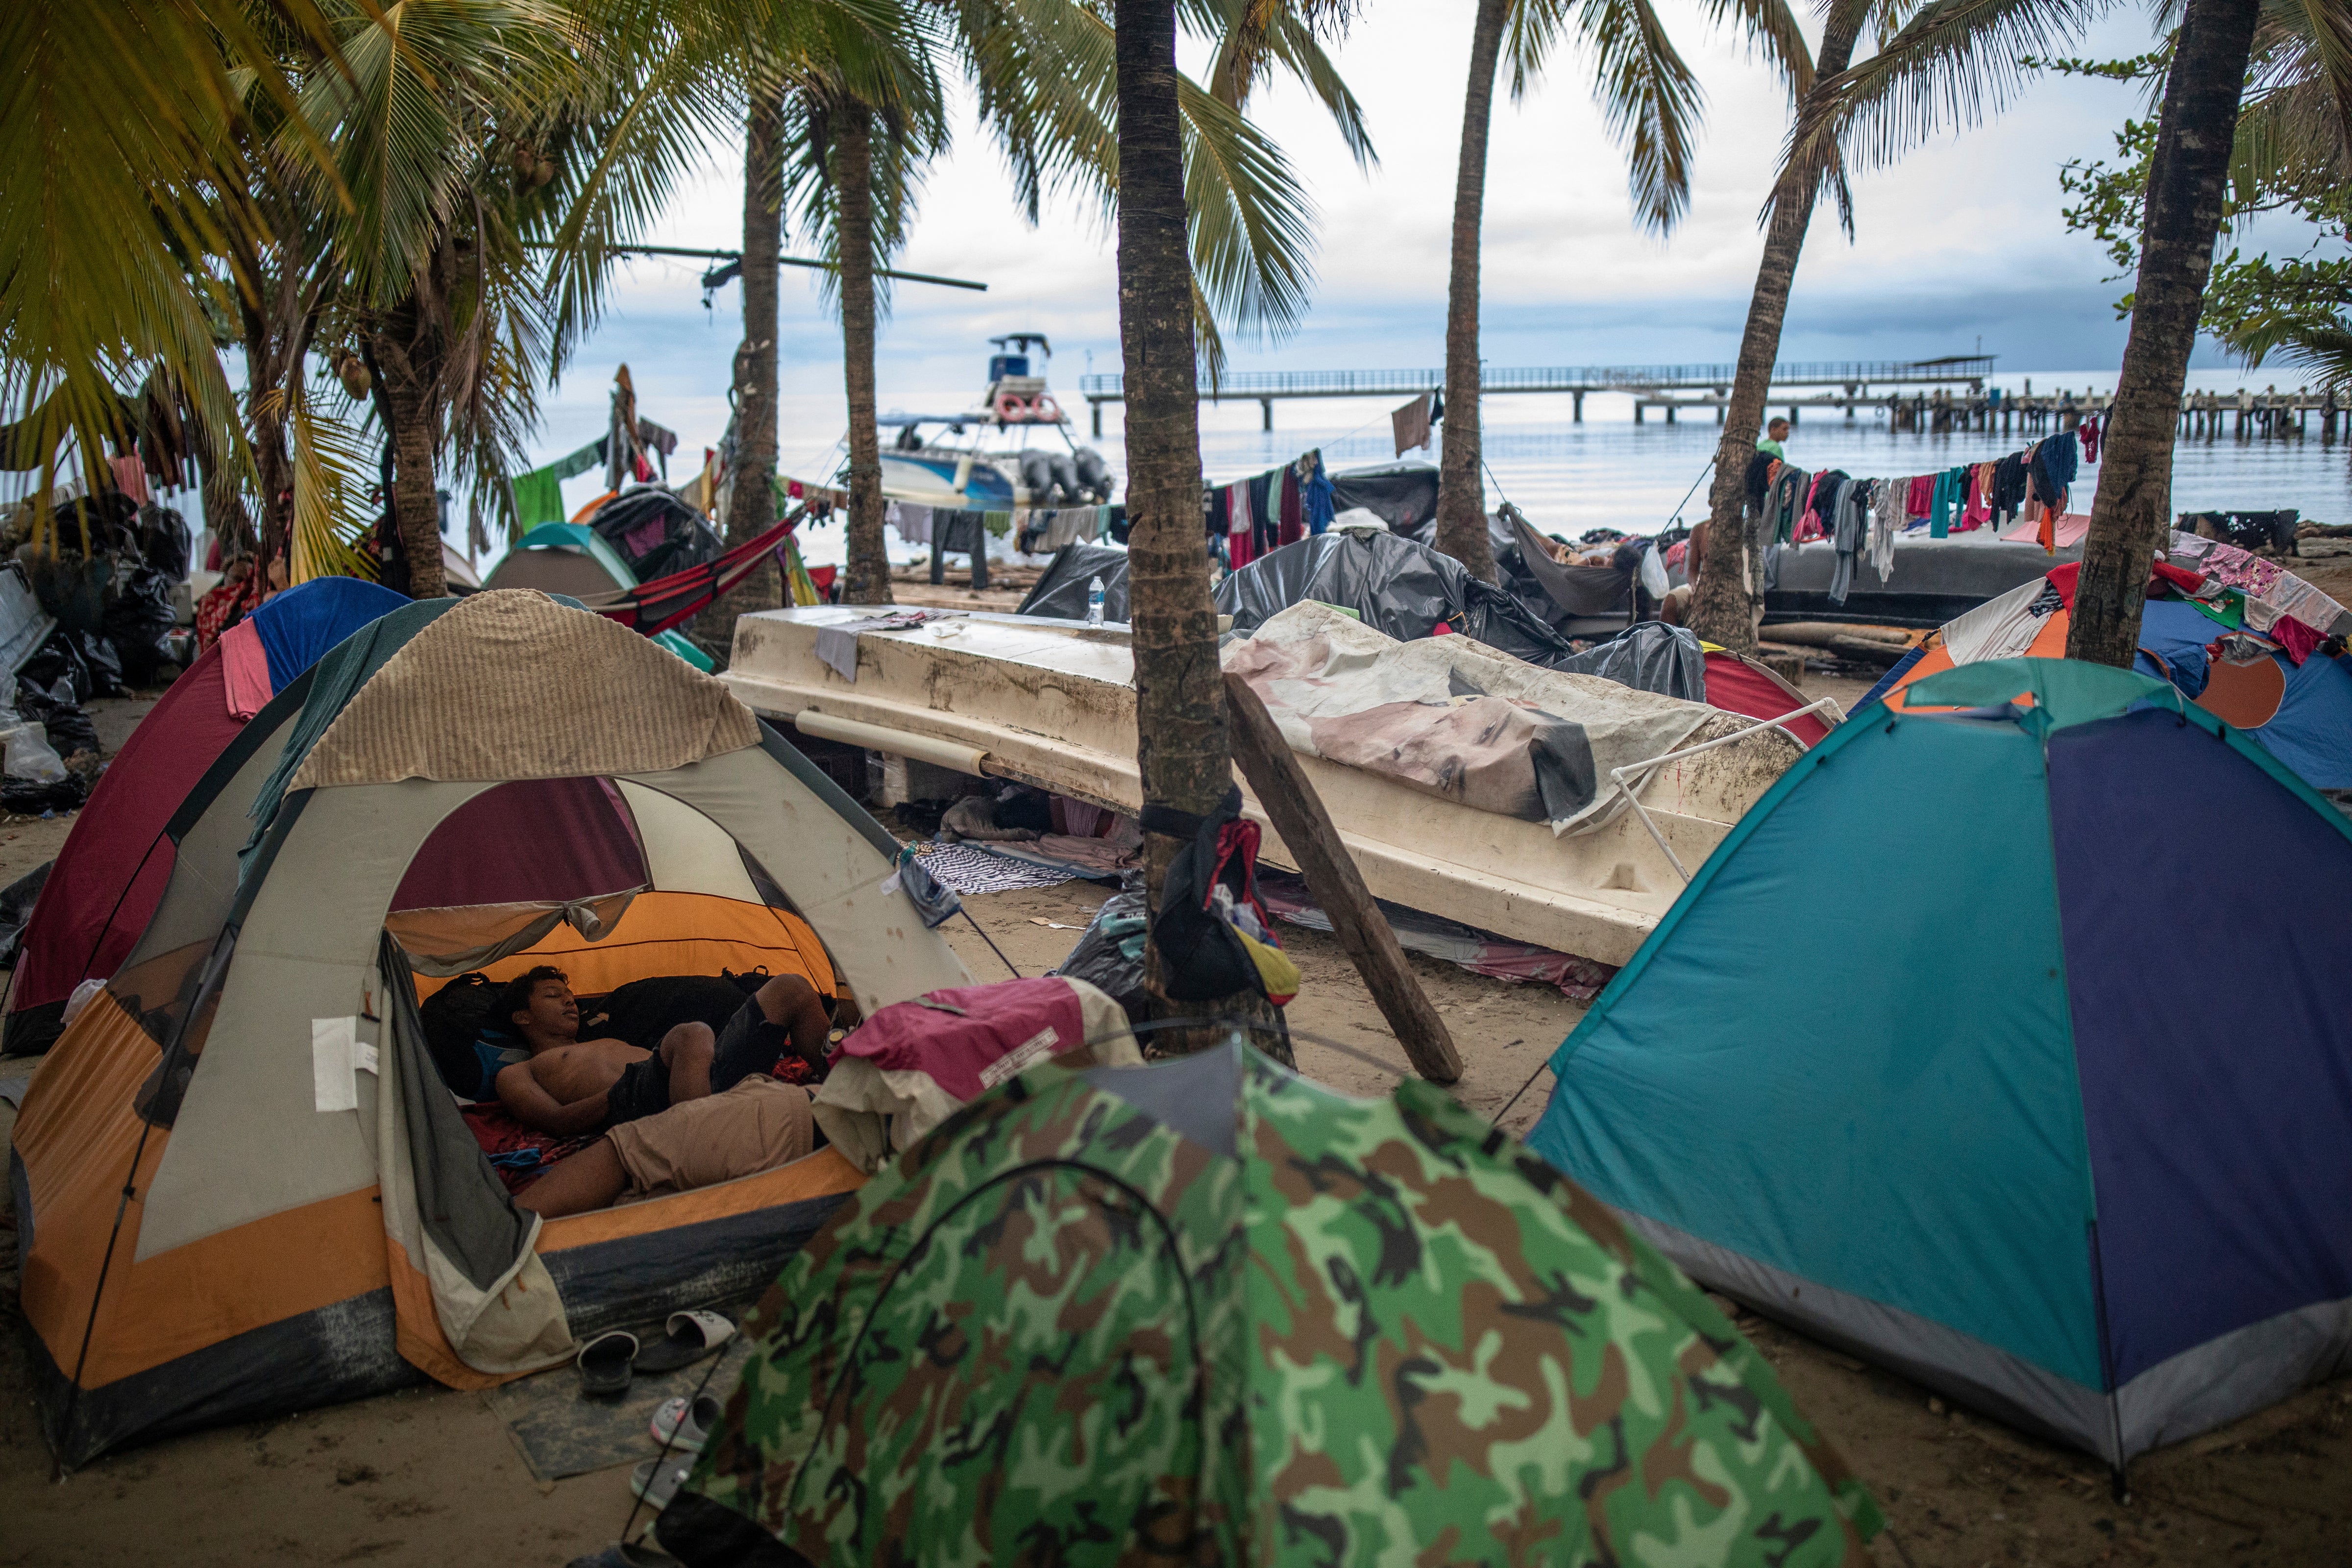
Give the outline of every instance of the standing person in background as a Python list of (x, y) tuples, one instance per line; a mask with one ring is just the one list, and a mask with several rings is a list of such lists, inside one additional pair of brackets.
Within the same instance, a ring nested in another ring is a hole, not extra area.
[(1766, 436), (1756, 444), (1758, 450), (1785, 460), (1784, 442), (1790, 430), (1790, 420), (1780, 417), (1770, 419), (1766, 427)]

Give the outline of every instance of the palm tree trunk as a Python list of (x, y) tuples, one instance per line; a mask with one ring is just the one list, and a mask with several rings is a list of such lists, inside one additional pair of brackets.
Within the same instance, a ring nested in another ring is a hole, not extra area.
[(2068, 637), (2067, 657), (2130, 668), (2137, 648), (2145, 581), (2170, 520), (2169, 479), (2178, 413), (2222, 214), (2227, 176), (2259, 0), (2188, 0), (2168, 78), (2151, 164), (2134, 304)]
[[(1796, 271), (1819, 187), (1815, 171), (1788, 167), (1776, 183), (1763, 254), (1748, 313), (1710, 488), (1705, 546), (1687, 624), (1701, 637), (1743, 653), (1754, 647), (1762, 598), (1762, 541), (1747, 514), (1744, 477), (1753, 458)], [(1847, 68), (1859, 29), (1860, 7), (1848, 4), (1832, 11), (1815, 65), (1814, 80), (1818, 83)]]
[(1454, 202), (1447, 323), (1444, 400), (1435, 547), (1488, 583), (1499, 582), (1484, 507), (1480, 411), (1479, 298), (1483, 197), (1496, 67), (1509, 0), (1480, 0), (1475, 24)]
[(440, 598), (446, 592), (439, 530), (439, 508), (435, 469), (437, 444), (433, 397), (434, 366), (418, 363), (402, 323), (413, 324), (415, 313), (412, 302), (393, 312), (392, 324), (373, 334), (373, 354), (383, 374), (386, 409), (394, 465), (392, 495), (388, 498), (407, 560), (409, 581), (406, 591), (415, 599)]
[[(747, 119), (741, 274), (743, 332), (734, 368), (736, 447), (726, 481), (723, 510), (725, 540), (730, 546), (755, 538), (773, 526), (777, 516), (774, 492), (778, 437), (778, 310), (783, 145), (782, 87), (754, 86)], [(782, 604), (780, 575), (772, 563), (764, 562), (706, 612), (698, 629), (699, 639), (722, 656), (731, 650), (735, 620), (742, 614)]]
[[(1115, 0), (1119, 148), (1118, 261), (1125, 393), (1131, 638), (1137, 694), (1138, 755), (1144, 804), (1201, 816), (1215, 810), (1234, 784), (1213, 604), (1209, 589), (1197, 415), (1196, 351), (1175, 46), (1174, 0)], [(1147, 962), (1154, 1010), (1160, 1016), (1273, 1016), (1265, 996), (1254, 993), (1210, 1003), (1174, 1003), (1160, 992), (1156, 945)], [(1155, 921), (1168, 867), (1185, 838), (1146, 831), (1145, 872)], [(1171, 1030), (1154, 1038), (1158, 1054), (1211, 1043), (1222, 1031), (1178, 1040)], [(1289, 1061), (1286, 1039), (1268, 1034), (1255, 1041), (1279, 1060)]]
[(877, 413), (876, 363), (877, 311), (873, 272), (872, 116), (864, 104), (845, 103), (835, 119), (834, 164), (839, 234), (840, 289), (845, 348), (845, 381), (848, 409), (849, 499), (846, 576), (843, 602), (863, 605), (887, 605), (894, 602), (886, 548)]

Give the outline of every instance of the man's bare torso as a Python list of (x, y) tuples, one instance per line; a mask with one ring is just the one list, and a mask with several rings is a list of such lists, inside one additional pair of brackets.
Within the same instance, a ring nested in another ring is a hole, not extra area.
[(607, 1037), (545, 1049), (530, 1057), (526, 1065), (533, 1080), (556, 1102), (569, 1105), (610, 1089), (631, 1064), (648, 1058), (653, 1053), (615, 1038)]

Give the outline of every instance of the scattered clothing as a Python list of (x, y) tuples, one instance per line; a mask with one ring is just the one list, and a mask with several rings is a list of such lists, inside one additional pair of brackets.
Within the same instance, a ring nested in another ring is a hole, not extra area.
[(862, 633), (910, 628), (944, 616), (939, 612), (906, 609), (819, 629), (814, 648), (818, 658), (845, 680), (854, 684), (856, 679), (856, 639)]

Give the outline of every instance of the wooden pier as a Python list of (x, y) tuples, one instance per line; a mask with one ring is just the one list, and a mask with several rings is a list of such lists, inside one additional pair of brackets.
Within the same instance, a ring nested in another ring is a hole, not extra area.
[[(1727, 396), (1738, 367), (1728, 364), (1657, 364), (1634, 366), (1486, 367), (1481, 373), (1482, 395), (1565, 394), (1572, 398), (1572, 421), (1581, 423), (1584, 396), (1605, 393), (1633, 395), (1638, 423), (1643, 406), (1682, 407), (1712, 405)], [(1239, 372), (1199, 389), (1202, 402), (1258, 401), (1265, 430), (1273, 430), (1273, 404), (1280, 398), (1407, 397), (1444, 388), (1443, 370)], [(1961, 385), (1980, 395), (1996, 356), (1971, 354), (1906, 361), (1785, 363), (1776, 365), (1771, 384), (1777, 388), (1837, 387), (1846, 399), (1867, 396), (1872, 385), (1884, 389)], [(1114, 374), (1082, 376), (1079, 390), (1090, 405), (1093, 436), (1102, 436), (1101, 410), (1105, 403), (1123, 401), (1123, 376)], [(1667, 393), (1706, 388), (1705, 397), (1675, 401)]]

